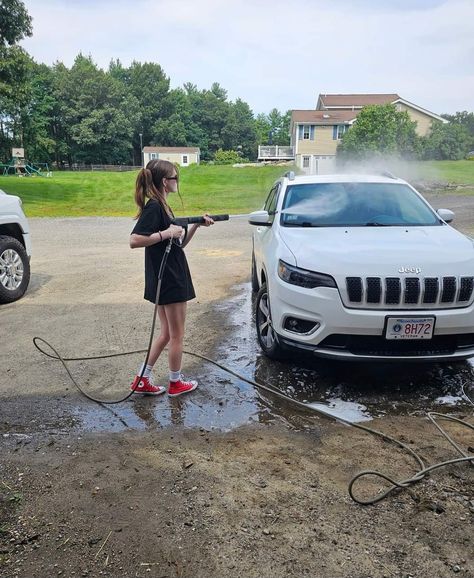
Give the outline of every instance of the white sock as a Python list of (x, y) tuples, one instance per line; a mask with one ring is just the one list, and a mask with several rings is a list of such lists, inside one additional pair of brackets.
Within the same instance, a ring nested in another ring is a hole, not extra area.
[(181, 373), (180, 370), (176, 371), (171, 371), (171, 369), (169, 374), (170, 378), (170, 382), (171, 381), (175, 382), (180, 380)]
[(151, 370), (152, 372), (153, 366), (151, 365), (146, 365), (145, 367), (144, 363), (142, 363), (138, 371), (137, 375), (141, 375), (141, 374), (144, 368), (143, 378), (144, 377), (145, 377), (149, 378), (150, 376)]

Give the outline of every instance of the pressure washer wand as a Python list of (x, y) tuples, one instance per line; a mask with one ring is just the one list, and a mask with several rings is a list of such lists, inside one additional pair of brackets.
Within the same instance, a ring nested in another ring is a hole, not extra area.
[[(172, 222), (174, 224), (183, 227), (185, 227), (191, 224), (205, 224), (205, 219), (201, 216), (190, 216), (188, 217), (178, 217), (173, 219)], [(225, 221), (229, 220), (229, 214), (220, 214), (216, 215), (208, 215), (214, 221)]]

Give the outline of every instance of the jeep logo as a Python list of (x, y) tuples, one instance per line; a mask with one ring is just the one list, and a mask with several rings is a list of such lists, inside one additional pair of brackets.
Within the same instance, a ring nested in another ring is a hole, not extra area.
[(397, 271), (401, 274), (420, 274), (421, 272), (421, 268), (417, 267), (400, 267)]

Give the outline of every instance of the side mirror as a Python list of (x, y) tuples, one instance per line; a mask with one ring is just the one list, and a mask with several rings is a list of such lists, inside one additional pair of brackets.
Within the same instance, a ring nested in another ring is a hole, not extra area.
[(267, 226), (269, 227), (273, 224), (271, 223), (269, 213), (265, 210), (253, 211), (255, 212), (250, 213), (248, 221), (250, 225), (263, 226)]
[(455, 215), (454, 212), (448, 209), (439, 209), (438, 208), (437, 213), (440, 218), (447, 223), (449, 223), (453, 221)]

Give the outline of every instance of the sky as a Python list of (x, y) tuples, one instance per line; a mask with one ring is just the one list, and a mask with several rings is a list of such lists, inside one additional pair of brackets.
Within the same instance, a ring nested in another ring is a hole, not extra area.
[(318, 94), (373, 93), (396, 93), (406, 100), (438, 114), (474, 109), (474, 0), (126, 0), (23, 0), (33, 20), (33, 36), (21, 43), (35, 60), (50, 65), (59, 60), (70, 68), (79, 52), (89, 55), (99, 67), (107, 69), (111, 59), (119, 59), (125, 67), (133, 61), (159, 63), (169, 78), (172, 89), (191, 81), (200, 89), (209, 88), (216, 81), (227, 91), (229, 100), (240, 98), (249, 104), (254, 113), (268, 113), (273, 107), (283, 112), (290, 109), (315, 109)]

